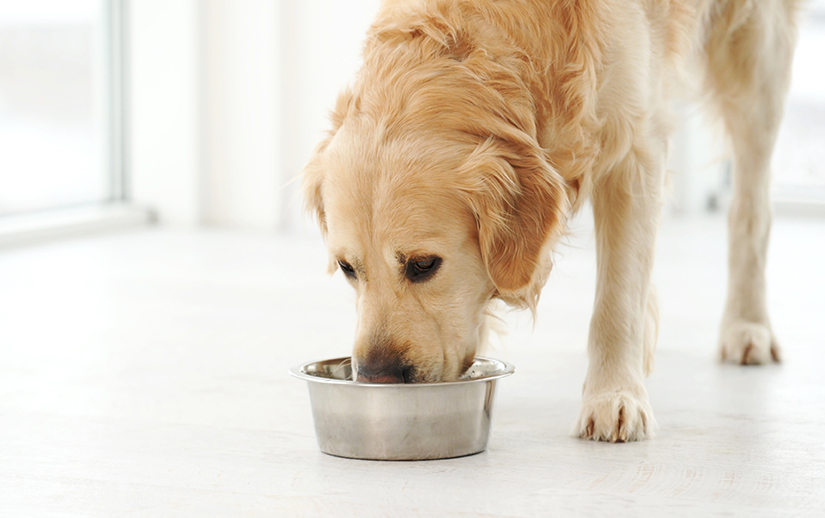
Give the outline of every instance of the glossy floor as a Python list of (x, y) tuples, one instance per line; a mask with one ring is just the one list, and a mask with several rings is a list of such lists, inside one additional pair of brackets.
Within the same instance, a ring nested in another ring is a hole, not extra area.
[(535, 330), (527, 313), (507, 313), (509, 332), (490, 354), (517, 364), (517, 373), (500, 383), (489, 449), (478, 455), (452, 460), (417, 462), (372, 462), (336, 458), (321, 454), (316, 446), (305, 383), (287, 376), (288, 368), (303, 361), (347, 355), (354, 328), (352, 294), (340, 275), (328, 277), (321, 238), (289, 238), (218, 231), (145, 230), (0, 252), (0, 516), (440, 516), (821, 516), (825, 507), (825, 237), (825, 220), (776, 220), (769, 263), (772, 322), (784, 348), (785, 364), (758, 368), (723, 367), (715, 362), (716, 334), (725, 291), (724, 217), (693, 220), (669, 220), (662, 227), (656, 273), (663, 317), (656, 370), (647, 383), (660, 428), (654, 441), (613, 445), (579, 441), (567, 435), (576, 416), (586, 364), (585, 343), (594, 287), (595, 260), (589, 226), (584, 220), (561, 252), (541, 302)]

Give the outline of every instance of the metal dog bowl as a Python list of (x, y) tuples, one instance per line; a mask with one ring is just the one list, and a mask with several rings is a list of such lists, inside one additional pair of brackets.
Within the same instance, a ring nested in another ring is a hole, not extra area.
[(341, 358), (303, 364), (290, 370), (291, 374), (308, 382), (311, 403), (317, 438), (321, 451), (332, 455), (351, 458), (379, 460), (414, 460), (451, 458), (479, 453), (486, 448), (489, 436), (496, 381), (515, 372), (514, 365), (490, 358), (476, 357), (475, 362), (459, 380), (451, 382), (404, 384), (383, 384), (352, 381), (350, 358)]

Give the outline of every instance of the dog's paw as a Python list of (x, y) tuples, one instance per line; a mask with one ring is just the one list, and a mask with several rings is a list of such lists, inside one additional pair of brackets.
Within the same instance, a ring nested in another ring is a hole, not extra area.
[(743, 365), (757, 365), (780, 361), (781, 353), (770, 329), (766, 325), (738, 320), (723, 326), (720, 339), (719, 354), (720, 360)]
[(642, 389), (643, 397), (635, 395), (629, 391), (604, 392), (591, 396), (584, 397), (579, 418), (572, 432), (573, 436), (591, 440), (611, 442), (627, 442), (644, 440), (652, 437), (656, 424), (646, 392)]

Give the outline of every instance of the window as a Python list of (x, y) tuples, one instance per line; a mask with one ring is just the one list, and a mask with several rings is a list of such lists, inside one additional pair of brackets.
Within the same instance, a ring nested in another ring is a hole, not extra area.
[(0, 3), (0, 84), (0, 216), (27, 211), (117, 200), (123, 197), (122, 180), (119, 164), (120, 137), (118, 127), (117, 72), (119, 47), (115, 19), (116, 1), (92, 0), (28, 0)]

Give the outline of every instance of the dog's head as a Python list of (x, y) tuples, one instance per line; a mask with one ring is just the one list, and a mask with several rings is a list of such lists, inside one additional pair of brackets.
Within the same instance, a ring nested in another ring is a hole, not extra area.
[[(353, 353), (353, 365), (358, 381), (401, 382), (455, 380), (472, 363), (477, 347), (486, 339), (486, 310), (493, 297), (520, 307), (533, 307), (550, 270), (548, 247), (560, 231), (567, 208), (564, 181), (548, 163), (536, 140), (528, 106), (501, 104), (495, 92), (468, 73), (460, 90), (450, 83), (428, 82), (417, 85), (362, 73), (361, 86), (340, 96), (333, 118), (333, 131), (319, 146), (303, 174), (305, 207), (316, 215), (330, 252), (331, 266), (339, 269), (356, 291), (358, 322)], [(465, 62), (456, 70), (467, 72)], [(378, 82), (380, 92), (370, 90)]]

